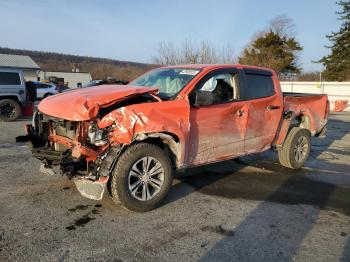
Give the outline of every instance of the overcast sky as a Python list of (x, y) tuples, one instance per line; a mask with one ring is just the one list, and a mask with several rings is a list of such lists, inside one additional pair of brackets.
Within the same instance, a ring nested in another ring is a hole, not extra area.
[(74, 1), (62, 0), (0, 0), (0, 46), (4, 47), (43, 51), (47, 51), (142, 62), (151, 62), (152, 56), (156, 55), (159, 42), (164, 41), (172, 41), (179, 44), (188, 38), (196, 42), (207, 40), (219, 49), (228, 45), (234, 47), (235, 54), (239, 55), (243, 48), (251, 39), (255, 32), (264, 28), (269, 20), (278, 15), (284, 14), (292, 18), (296, 26), (297, 38), (304, 47), (300, 57), (301, 66), (307, 71), (323, 69), (321, 65), (312, 63), (312, 60), (317, 60), (330, 51), (323, 46), (329, 44), (325, 36), (331, 32), (338, 30), (340, 24), (335, 13), (338, 8), (334, 0), (264, 0), (170, 0), (166, 1), (154, 0), (143, 1), (139, 0), (109, 1), (101, 0), (97, 1), (79, 0)]

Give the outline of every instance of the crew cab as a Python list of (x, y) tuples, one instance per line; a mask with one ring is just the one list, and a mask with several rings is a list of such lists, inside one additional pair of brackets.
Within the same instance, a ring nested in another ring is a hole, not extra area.
[(44, 99), (39, 105), (33, 119), (33, 124), (26, 126), (27, 136), (18, 138), (18, 141), (31, 141), (33, 155), (42, 161), (41, 172), (52, 174), (60, 173), (66, 175), (74, 181), (80, 193), (86, 197), (101, 200), (107, 187), (115, 202), (120, 202), (128, 209), (140, 212), (151, 210), (159, 206), (171, 187), (174, 171), (182, 169), (235, 158), (241, 156), (273, 149), (277, 151), (280, 163), (285, 167), (295, 169), (301, 168), (309, 156), (311, 145), (311, 136), (325, 137), (329, 104), (326, 95), (283, 94), (276, 73), (270, 69), (239, 65), (181, 65), (158, 68), (146, 73), (127, 85), (103, 85), (96, 88), (86, 88), (60, 94)]

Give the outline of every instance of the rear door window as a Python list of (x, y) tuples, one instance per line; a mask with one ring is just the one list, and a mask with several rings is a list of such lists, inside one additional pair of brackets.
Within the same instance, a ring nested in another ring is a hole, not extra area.
[(249, 100), (267, 97), (271, 96), (275, 94), (274, 85), (271, 76), (272, 76), (270, 72), (266, 71), (256, 71), (255, 69), (256, 72), (249, 71), (245, 72), (245, 83), (244, 87), (240, 90), (241, 99), (245, 100)]
[(15, 72), (0, 72), (0, 85), (21, 85), (21, 82), (19, 74)]

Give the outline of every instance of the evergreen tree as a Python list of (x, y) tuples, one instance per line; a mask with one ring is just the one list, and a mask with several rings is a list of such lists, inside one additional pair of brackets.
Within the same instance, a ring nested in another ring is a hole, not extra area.
[(270, 22), (269, 28), (264, 32), (260, 33), (243, 51), (239, 59), (239, 63), (244, 64), (267, 67), (274, 69), (277, 73), (287, 75), (291, 73), (300, 73), (300, 68), (297, 62), (297, 52), (303, 49), (293, 35), (294, 33), (289, 30), (294, 27), (290, 18), (282, 16), (279, 16)]
[(325, 67), (324, 75), (327, 81), (350, 81), (350, 0), (345, 1), (340, 1), (336, 3), (341, 6), (342, 10), (338, 12), (339, 18), (343, 22), (339, 31), (337, 32), (333, 32), (329, 35), (326, 36), (332, 44), (328, 47), (331, 49), (331, 53), (327, 56), (323, 57), (320, 61)]

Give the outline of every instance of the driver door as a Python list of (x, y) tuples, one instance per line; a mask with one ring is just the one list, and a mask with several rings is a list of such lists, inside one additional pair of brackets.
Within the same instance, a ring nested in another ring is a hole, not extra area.
[[(247, 114), (246, 101), (239, 101), (239, 87), (240, 77), (238, 71), (234, 69), (221, 69), (210, 73), (199, 82), (190, 96), (191, 103), (190, 120), (190, 131), (189, 164), (193, 166), (232, 158), (244, 154), (244, 141), (246, 133)], [(213, 97), (212, 101), (208, 104), (204, 105), (196, 104), (196, 97), (199, 97), (196, 93), (202, 91), (212, 93)]]

